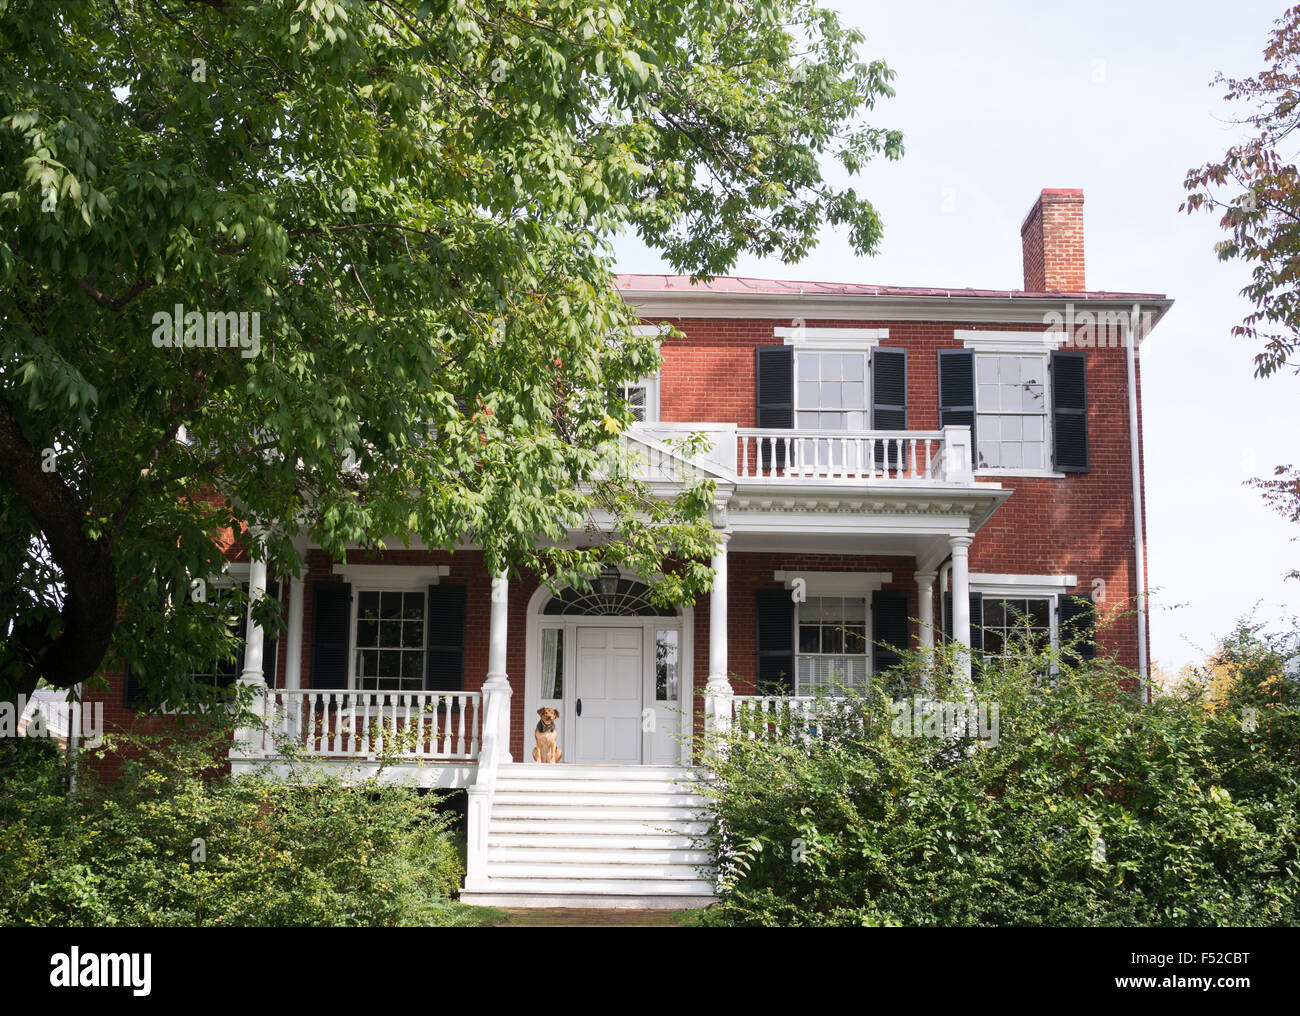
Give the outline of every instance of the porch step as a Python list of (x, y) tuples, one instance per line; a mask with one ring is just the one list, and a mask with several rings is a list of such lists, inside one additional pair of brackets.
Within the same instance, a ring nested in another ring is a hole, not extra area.
[(641, 784), (661, 784), (669, 786), (689, 785), (699, 781), (700, 777), (680, 767), (602, 766), (585, 766), (525, 764), (511, 764), (498, 767), (497, 786), (522, 781), (532, 784), (540, 782), (561, 784), (572, 783), (585, 787), (596, 783)]
[(544, 802), (532, 801), (527, 803), (509, 804), (493, 804), (492, 818), (532, 819), (546, 821), (554, 819), (577, 820), (622, 820), (656, 822), (688, 821), (696, 819), (701, 809), (693, 806), (669, 807), (655, 806), (651, 807), (591, 805), (552, 806)]
[(544, 786), (549, 794), (634, 794), (655, 793), (699, 798), (699, 794), (692, 785), (672, 782), (606, 778), (590, 780), (575, 778), (524, 778), (512, 777), (498, 777), (496, 784), (496, 795), (513, 792), (533, 792)]
[[(487, 888), (473, 891), (470, 895), (511, 893), (540, 896), (555, 895), (607, 895), (629, 897), (652, 896), (713, 897), (713, 888), (709, 883), (701, 881), (697, 883), (656, 879), (603, 879), (587, 878), (573, 879), (489, 878)], [(461, 901), (480, 902), (465, 899), (466, 894), (462, 893)]]
[(499, 834), (521, 834), (531, 838), (542, 835), (586, 835), (651, 837), (663, 835), (677, 835), (687, 837), (704, 834), (709, 826), (705, 821), (667, 820), (615, 820), (588, 817), (587, 811), (579, 819), (565, 819), (532, 813), (522, 818), (501, 818), (494, 812), (489, 828), (489, 839)]
[(683, 865), (687, 866), (706, 865), (711, 862), (711, 855), (706, 851), (687, 849), (665, 849), (639, 845), (621, 848), (601, 845), (595, 845), (578, 848), (558, 848), (550, 845), (532, 844), (521, 846), (494, 846), (489, 842), (488, 856), (490, 861), (502, 863), (494, 866), (495, 872), (504, 873), (504, 864), (551, 864), (558, 868), (565, 865), (589, 866), (594, 865)]
[(598, 823), (590, 823), (589, 828), (596, 830), (585, 834), (576, 833), (562, 834), (549, 831), (517, 832), (490, 832), (488, 841), (489, 849), (527, 847), (566, 851), (597, 849), (612, 851), (628, 850), (677, 851), (697, 850), (697, 841), (694, 836), (648, 831), (637, 825), (633, 834), (607, 833)]
[(526, 790), (497, 788), (494, 799), (498, 805), (533, 805), (549, 808), (558, 808), (567, 806), (598, 807), (610, 806), (628, 808), (676, 808), (699, 809), (705, 805), (705, 798), (695, 794), (662, 792), (656, 784), (651, 791), (608, 793), (602, 791), (582, 792), (568, 792), (547, 787), (541, 795), (535, 787)]
[(712, 900), (714, 889), (706, 868), (712, 857), (696, 838), (708, 831), (707, 799), (698, 793), (698, 773), (683, 767), (548, 765), (517, 763), (499, 768), (487, 834), (486, 874), (461, 900), (487, 905), (536, 906), (701, 906)]
[(499, 879), (533, 879), (546, 881), (595, 879), (614, 880), (663, 880), (677, 882), (684, 881), (692, 883), (700, 881), (700, 875), (694, 866), (686, 864), (638, 864), (597, 861), (593, 860), (567, 863), (531, 863), (500, 861), (491, 864), (491, 879), (494, 883)]

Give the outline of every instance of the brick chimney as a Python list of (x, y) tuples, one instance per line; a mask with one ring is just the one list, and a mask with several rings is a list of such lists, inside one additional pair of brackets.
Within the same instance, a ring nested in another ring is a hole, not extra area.
[(1024, 287), (1025, 292), (1076, 292), (1085, 290), (1083, 211), (1084, 198), (1082, 189), (1044, 189), (1021, 225), (1023, 255)]

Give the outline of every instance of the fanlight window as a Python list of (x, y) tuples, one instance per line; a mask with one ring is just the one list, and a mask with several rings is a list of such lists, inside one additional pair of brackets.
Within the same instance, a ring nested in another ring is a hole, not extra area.
[(597, 581), (591, 592), (584, 592), (571, 587), (552, 597), (541, 612), (546, 615), (585, 616), (624, 616), (631, 617), (676, 616), (673, 610), (653, 604), (649, 598), (650, 586), (632, 579), (621, 578), (613, 582), (603, 579)]

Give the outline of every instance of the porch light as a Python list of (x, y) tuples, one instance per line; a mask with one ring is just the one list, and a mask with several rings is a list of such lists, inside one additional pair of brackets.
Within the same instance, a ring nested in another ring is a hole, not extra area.
[(610, 597), (616, 594), (621, 576), (617, 568), (612, 566), (606, 566), (602, 571), (596, 583), (599, 593), (604, 596)]

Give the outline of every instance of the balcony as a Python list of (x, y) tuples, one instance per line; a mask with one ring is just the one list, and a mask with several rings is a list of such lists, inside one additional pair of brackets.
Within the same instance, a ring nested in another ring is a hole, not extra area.
[(874, 487), (974, 487), (969, 427), (948, 427), (933, 431), (856, 431), (744, 428), (721, 424), (658, 423), (638, 425), (625, 436), (629, 445), (642, 455), (648, 479), (678, 480), (689, 463), (674, 452), (670, 442), (694, 433), (704, 433), (711, 441), (711, 450), (691, 457), (688, 462), (744, 487), (783, 486)]

